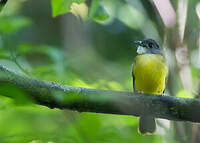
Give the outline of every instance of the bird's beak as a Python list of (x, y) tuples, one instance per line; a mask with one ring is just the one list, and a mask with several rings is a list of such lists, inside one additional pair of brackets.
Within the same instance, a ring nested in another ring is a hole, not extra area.
[(142, 41), (135, 41), (134, 43), (140, 46), (142, 46)]

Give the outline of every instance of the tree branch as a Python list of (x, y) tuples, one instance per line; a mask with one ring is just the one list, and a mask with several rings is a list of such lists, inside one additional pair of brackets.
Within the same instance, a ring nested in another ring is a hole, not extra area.
[(139, 116), (144, 114), (148, 114), (157, 118), (162, 118), (172, 120), (180, 120), (185, 121), (200, 122), (200, 100), (196, 99), (179, 98), (170, 96), (160, 96), (152, 95), (138, 94), (130, 92), (124, 92), (104, 90), (90, 89), (86, 88), (74, 87), (59, 84), (51, 82), (46, 82), (32, 79), (15, 73), (3, 66), (0, 66), (0, 94), (4, 96), (15, 97), (9, 87), (13, 86), (18, 89), (24, 92), (26, 96), (34, 100), (36, 104), (44, 105), (51, 108), (69, 109), (74, 110), (81, 112), (90, 112), (112, 114), (131, 115), (135, 116)]

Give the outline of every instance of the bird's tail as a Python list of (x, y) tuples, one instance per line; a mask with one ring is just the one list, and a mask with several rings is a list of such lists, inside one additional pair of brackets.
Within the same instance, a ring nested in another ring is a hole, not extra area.
[(142, 134), (153, 134), (154, 133), (156, 129), (156, 125), (155, 118), (154, 118), (150, 116), (141, 116), (139, 122), (139, 132)]

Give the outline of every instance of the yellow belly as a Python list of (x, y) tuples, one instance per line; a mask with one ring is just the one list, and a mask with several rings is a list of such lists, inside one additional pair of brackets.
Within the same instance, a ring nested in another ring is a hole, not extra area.
[(168, 67), (166, 62), (163, 56), (162, 55), (154, 54), (145, 54), (141, 55), (138, 55), (135, 59), (135, 61), (133, 67), (133, 74), (135, 78), (135, 89), (137, 92), (141, 92), (149, 94), (153, 94), (158, 95), (162, 94), (165, 88), (166, 80), (168, 73)]

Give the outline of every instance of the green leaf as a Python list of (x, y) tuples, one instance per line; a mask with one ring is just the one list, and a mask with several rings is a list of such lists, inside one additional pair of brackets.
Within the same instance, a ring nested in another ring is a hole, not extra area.
[(190, 91), (183, 89), (179, 91), (176, 95), (176, 97), (189, 98), (194, 98), (194, 96)]
[(28, 105), (32, 103), (32, 99), (26, 95), (26, 94), (23, 90), (19, 88), (9, 84), (4, 84), (6, 85), (1, 85), (2, 96), (10, 97), (15, 100), (14, 101), (13, 103), (16, 105), (20, 105), (22, 106), (24, 105)]
[(75, 2), (73, 3), (77, 3), (79, 4), (85, 2), (85, 0), (51, 0), (52, 9), (52, 13), (53, 17), (55, 17), (59, 15), (64, 14), (70, 11), (72, 3)]
[(1, 47), (0, 45), (0, 59), (5, 59), (9, 60), (10, 58), (10, 53), (2, 48)]
[(25, 17), (19, 16), (11, 16), (13, 17), (7, 16), (1, 16), (0, 19), (1, 23), (0, 21), (0, 32), (8, 34), (11, 34), (16, 32), (24, 28), (25, 27), (30, 26), (32, 23), (30, 19)]
[(7, 2), (7, 0), (0, 0), (0, 11), (1, 11)]
[(97, 0), (93, 0), (91, 6), (89, 13), (89, 16), (92, 20), (97, 21), (104, 21), (108, 19), (109, 17), (109, 16), (104, 7), (103, 8), (103, 3), (102, 5), (101, 1)]
[(63, 58), (64, 56), (62, 51), (58, 48), (53, 46), (43, 45), (35, 45), (27, 44), (24, 44), (20, 45), (20, 46), (18, 50), (18, 55), (23, 55), (36, 54), (38, 53), (43, 54), (50, 58), (54, 64), (55, 70), (56, 70), (58, 74), (62, 74), (64, 71), (63, 65), (64, 63), (63, 64), (64, 59)]

